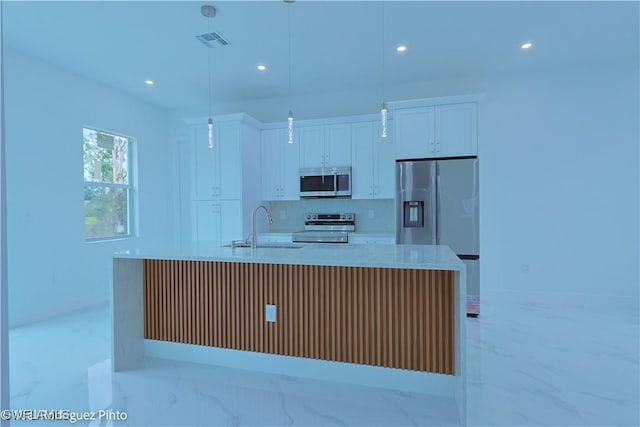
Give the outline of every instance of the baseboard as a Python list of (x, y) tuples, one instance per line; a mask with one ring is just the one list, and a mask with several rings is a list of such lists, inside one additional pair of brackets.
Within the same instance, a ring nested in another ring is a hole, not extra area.
[(491, 305), (505, 303), (524, 303), (526, 302), (544, 304), (550, 303), (559, 304), (568, 307), (589, 309), (590, 308), (617, 309), (634, 311), (638, 311), (640, 305), (638, 296), (619, 296), (607, 294), (592, 294), (553, 292), (542, 292), (522, 290), (493, 290), (491, 291), (483, 291), (481, 294), (482, 305)]

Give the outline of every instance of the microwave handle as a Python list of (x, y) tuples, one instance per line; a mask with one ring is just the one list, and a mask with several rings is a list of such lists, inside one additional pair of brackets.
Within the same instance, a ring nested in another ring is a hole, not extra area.
[(337, 181), (337, 173), (334, 173), (333, 175), (334, 181), (333, 186), (334, 184), (334, 196), (337, 196), (338, 189), (337, 186), (338, 186)]

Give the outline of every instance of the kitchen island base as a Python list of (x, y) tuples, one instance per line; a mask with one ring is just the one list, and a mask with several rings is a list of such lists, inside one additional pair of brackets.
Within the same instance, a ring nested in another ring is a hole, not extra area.
[[(353, 250), (343, 250), (341, 261), (329, 260), (323, 265), (312, 264), (303, 257), (293, 262), (275, 262), (265, 250), (258, 258), (254, 252), (241, 252), (238, 260), (232, 255), (212, 260), (124, 256), (114, 258), (113, 332), (113, 370), (125, 370), (139, 359), (149, 356), (317, 379), (335, 381), (428, 394), (453, 399), (458, 407), (461, 424), (466, 424), (466, 413), (463, 354), (464, 350), (464, 267), (446, 247), (436, 247), (436, 255), (446, 255), (450, 265), (423, 262), (434, 257), (428, 249), (393, 247), (379, 251), (390, 251), (391, 265), (372, 265), (372, 260)], [(394, 258), (410, 258), (410, 262), (392, 262)], [(302, 256), (304, 248), (295, 251)]]

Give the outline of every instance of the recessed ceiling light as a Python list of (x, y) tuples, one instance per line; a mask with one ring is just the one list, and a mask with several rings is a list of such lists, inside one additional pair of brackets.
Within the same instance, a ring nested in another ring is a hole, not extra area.
[(407, 46), (405, 45), (398, 45), (396, 49), (398, 53), (402, 53), (406, 52), (407, 48)]
[(259, 64), (257, 67), (258, 70), (260, 71), (264, 71), (266, 70), (266, 66), (262, 64)]
[(521, 47), (522, 50), (526, 50), (532, 48), (533, 46), (534, 45), (530, 42), (526, 42), (522, 44)]
[(145, 84), (149, 85), (150, 86), (154, 85), (154, 81), (150, 80), (145, 80)]

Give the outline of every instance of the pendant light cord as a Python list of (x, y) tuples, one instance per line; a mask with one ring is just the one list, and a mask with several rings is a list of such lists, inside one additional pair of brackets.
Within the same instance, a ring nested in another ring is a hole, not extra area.
[[(210, 119), (211, 117), (211, 91), (212, 87), (211, 64), (211, 47), (207, 46), (208, 52), (208, 56), (207, 60), (208, 64), (208, 114)], [(207, 34), (211, 33), (210, 28), (210, 22), (211, 18), (207, 16)]]
[(292, 110), (292, 86), (291, 84), (292, 80), (292, 62), (291, 58), (292, 54), (292, 49), (291, 44), (292, 46), (291, 27), (291, 3), (287, 3), (288, 19), (288, 66), (289, 70), (288, 75), (289, 97), (289, 110)]
[(384, 46), (385, 40), (385, 4), (384, 0), (381, 1), (382, 15), (382, 39), (381, 43), (382, 55), (381, 86), (382, 98), (382, 102), (385, 103), (385, 44)]

